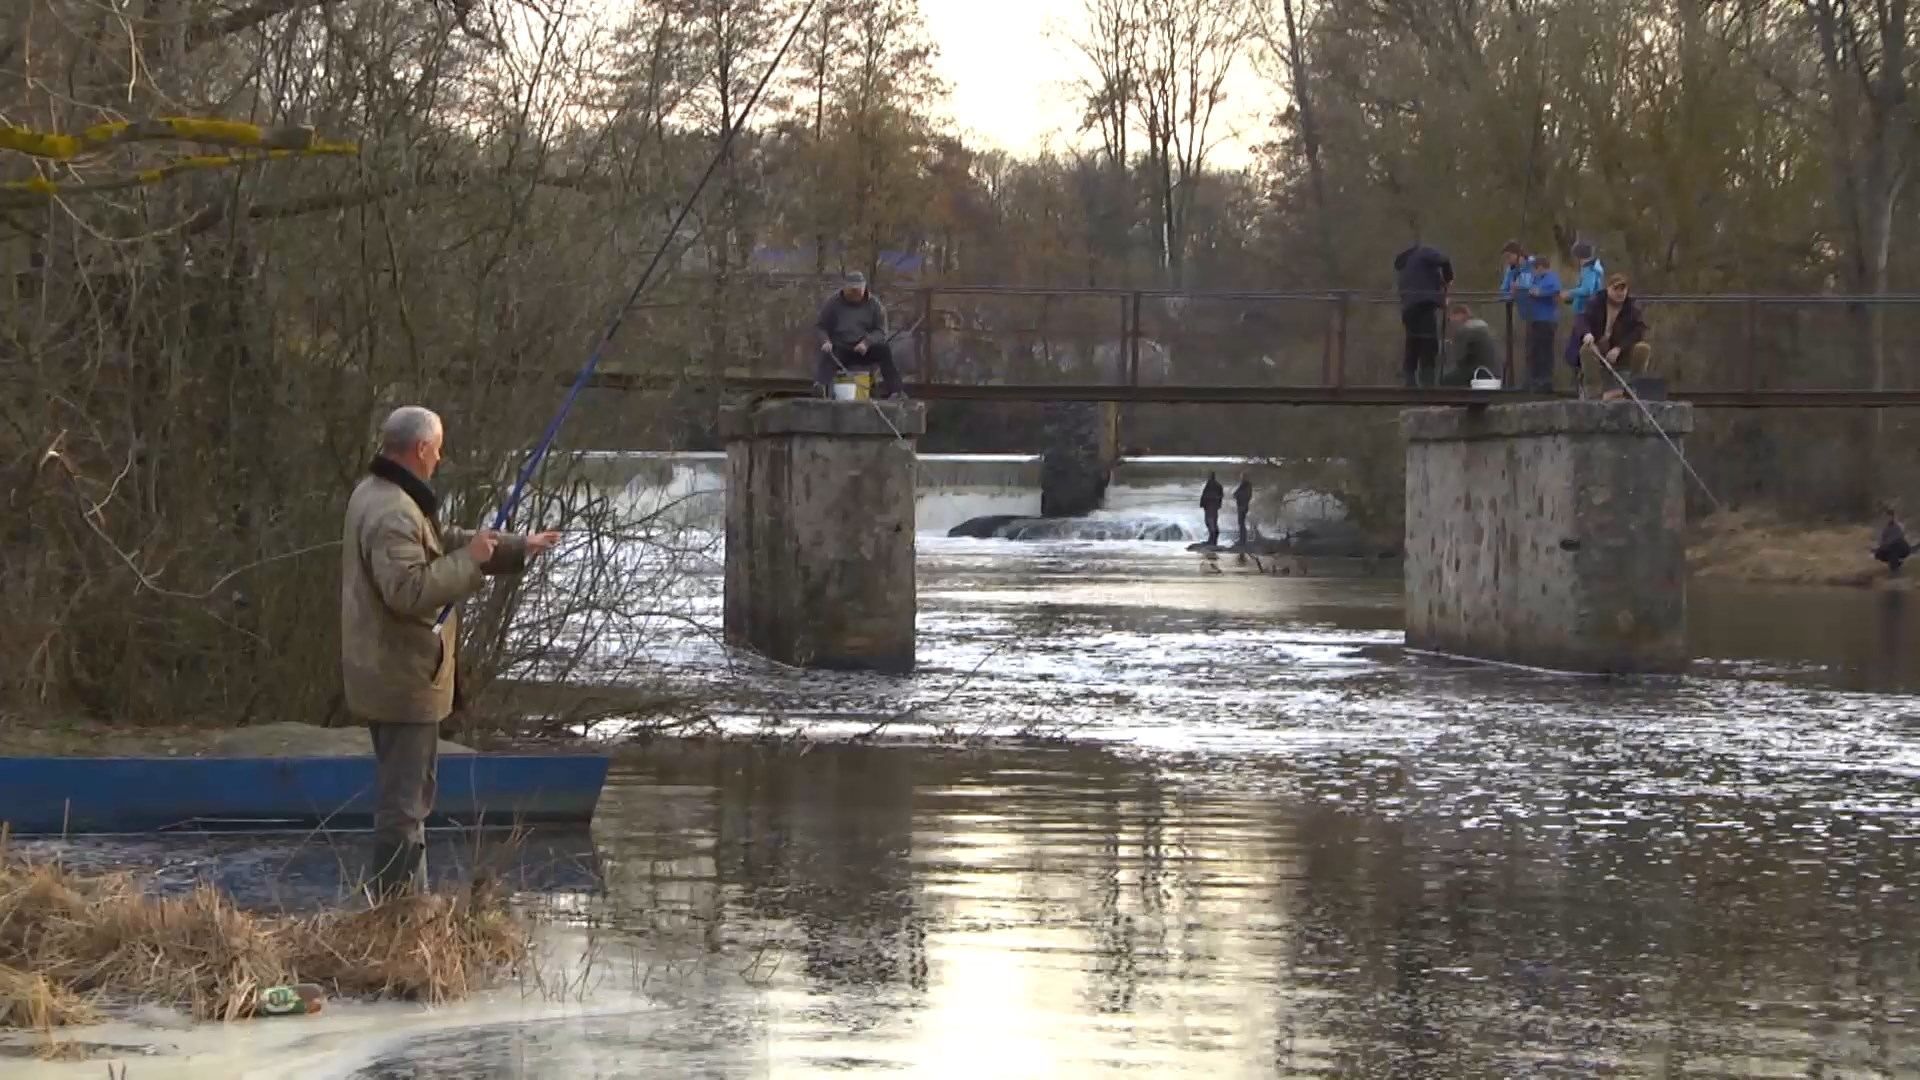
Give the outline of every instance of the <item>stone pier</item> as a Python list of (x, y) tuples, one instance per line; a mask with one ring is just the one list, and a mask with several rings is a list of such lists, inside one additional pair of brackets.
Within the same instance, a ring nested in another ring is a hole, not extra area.
[(1112, 470), (1119, 457), (1119, 406), (1112, 402), (1052, 402), (1044, 406), (1045, 444), (1042, 453), (1041, 482), (1041, 514), (1046, 517), (1077, 517), (1101, 508)]
[(917, 438), (925, 432), (925, 406), (917, 402), (840, 402), (821, 399), (783, 399), (721, 410), (720, 427), (728, 453), (724, 621), (726, 640), (781, 662), (807, 667), (907, 672), (913, 669), (916, 643), (915, 516)]
[[(1401, 418), (1407, 440), (1405, 602), (1408, 645), (1416, 648), (1566, 671), (1601, 673), (1674, 673), (1686, 668), (1685, 476), (1681, 462), (1642, 412), (1630, 402), (1563, 402), (1408, 410)], [(1652, 415), (1677, 445), (1692, 427), (1691, 405), (1649, 402)]]

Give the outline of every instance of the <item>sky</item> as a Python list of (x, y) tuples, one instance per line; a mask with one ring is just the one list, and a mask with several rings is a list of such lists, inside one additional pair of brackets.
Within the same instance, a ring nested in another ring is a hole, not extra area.
[[(948, 110), (958, 129), (975, 143), (1022, 154), (1085, 144), (1076, 131), (1083, 111), (1073, 84), (1084, 68), (1071, 40), (1082, 20), (1083, 0), (921, 0), (921, 10), (931, 38), (939, 48), (938, 71), (949, 85)], [(1214, 120), (1218, 142), (1210, 157), (1215, 165), (1231, 168), (1251, 163), (1253, 148), (1266, 139), (1267, 118), (1276, 106), (1269, 85), (1255, 73), (1250, 58), (1242, 57), (1228, 88), (1228, 98)]]

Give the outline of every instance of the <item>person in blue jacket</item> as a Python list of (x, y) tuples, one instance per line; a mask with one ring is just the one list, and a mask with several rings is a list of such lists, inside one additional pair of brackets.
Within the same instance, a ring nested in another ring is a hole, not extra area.
[(1514, 301), (1517, 297), (1515, 286), (1516, 280), (1530, 272), (1530, 260), (1518, 240), (1510, 240), (1502, 247), (1503, 265), (1503, 274), (1499, 290), (1501, 297), (1509, 301)]
[(1549, 255), (1542, 253), (1533, 257), (1531, 269), (1514, 280), (1513, 291), (1518, 298), (1519, 314), (1525, 325), (1526, 361), (1526, 390), (1531, 393), (1551, 393), (1553, 388), (1552, 358), (1562, 286)]
[[(1572, 309), (1574, 326), (1581, 325), (1587, 306), (1605, 291), (1605, 271), (1590, 242), (1582, 241), (1574, 245), (1572, 252), (1578, 266), (1573, 286), (1565, 291), (1564, 298)], [(1575, 388), (1584, 388), (1581, 372), (1580, 333), (1569, 334), (1564, 356), (1566, 361), (1573, 371)]]

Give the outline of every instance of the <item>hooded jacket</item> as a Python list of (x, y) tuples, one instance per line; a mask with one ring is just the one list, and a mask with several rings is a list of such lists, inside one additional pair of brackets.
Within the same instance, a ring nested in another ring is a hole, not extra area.
[(1569, 291), (1569, 303), (1576, 316), (1583, 315), (1594, 298), (1604, 292), (1605, 270), (1599, 259), (1595, 257), (1581, 265), (1573, 287)]

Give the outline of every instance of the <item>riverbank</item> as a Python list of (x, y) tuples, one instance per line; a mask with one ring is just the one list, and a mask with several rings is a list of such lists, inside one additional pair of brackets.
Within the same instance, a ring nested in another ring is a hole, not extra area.
[(241, 1020), (264, 1012), (263, 991), (299, 982), (316, 984), (324, 994), (440, 1003), (467, 997), (519, 962), (527, 953), (528, 931), (485, 889), (414, 896), (368, 908), (329, 911), (305, 917), (242, 910), (221, 890), (206, 884), (180, 895), (157, 895), (133, 872), (87, 873), (13, 852), (0, 830), (0, 1027), (43, 1031), (93, 1022), (151, 1004), (207, 1020)]
[(1813, 524), (1790, 522), (1768, 512), (1743, 509), (1718, 513), (1695, 523), (1689, 528), (1688, 561), (1691, 578), (1756, 585), (1813, 586), (1907, 591), (1916, 587), (1913, 571), (1895, 577), (1869, 554), (1878, 524)]

